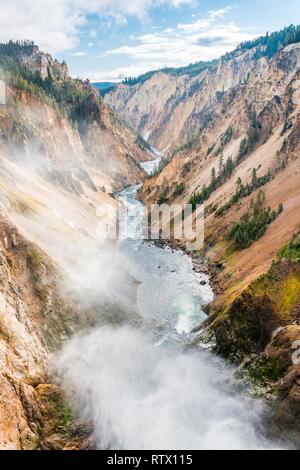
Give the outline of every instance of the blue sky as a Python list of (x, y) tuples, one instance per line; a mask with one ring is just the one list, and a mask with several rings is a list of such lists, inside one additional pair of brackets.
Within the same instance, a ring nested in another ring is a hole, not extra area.
[(97, 81), (110, 81), (121, 80), (127, 76), (135, 76), (148, 70), (169, 66), (179, 66), (202, 60), (214, 59), (236, 47), (238, 43), (269, 31), (274, 31), (292, 23), (300, 23), (300, 0), (290, 0), (286, 2), (278, 0), (115, 0), (11, 0), (3, 5), (0, 10), (0, 40), (31, 38), (37, 42), (43, 50), (51, 52), (60, 60), (67, 60), (72, 75)]

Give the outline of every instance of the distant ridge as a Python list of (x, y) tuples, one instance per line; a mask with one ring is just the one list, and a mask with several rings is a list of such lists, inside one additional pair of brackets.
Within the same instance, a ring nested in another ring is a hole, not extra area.
[[(236, 49), (231, 52), (226, 54), (219, 59), (224, 60), (229, 60), (239, 54), (251, 49), (257, 48), (256, 58), (266, 57), (270, 59), (278, 53), (282, 49), (291, 44), (300, 42), (300, 25), (291, 25), (279, 31), (270, 34), (268, 33), (253, 40), (241, 43)], [(174, 76), (188, 75), (193, 76), (197, 75), (202, 72), (213, 67), (218, 64), (218, 59), (214, 60), (196, 62), (186, 66), (180, 67), (168, 67), (157, 70), (149, 71), (136, 77), (128, 77), (122, 82), (127, 85), (135, 85), (149, 80), (155, 74), (159, 72), (165, 73)]]
[(100, 94), (103, 96), (107, 93), (113, 90), (118, 84), (114, 82), (94, 82), (96, 83), (92, 83), (92, 87), (98, 90), (99, 90)]

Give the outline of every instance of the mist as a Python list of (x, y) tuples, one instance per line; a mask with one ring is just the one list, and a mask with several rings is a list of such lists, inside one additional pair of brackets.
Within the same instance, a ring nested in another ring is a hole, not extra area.
[[(93, 311), (97, 326), (91, 330), (73, 338), (51, 359), (50, 372), (63, 387), (76, 414), (85, 421), (92, 422), (97, 449), (267, 449), (275, 446), (264, 438), (260, 430), (264, 410), (260, 402), (243, 399), (239, 394), (232, 391), (233, 371), (211, 353), (185, 350), (185, 343), (194, 327), (200, 324), (205, 317), (202, 306), (213, 299), (208, 279), (201, 275), (206, 284), (201, 287), (199, 275), (193, 271), (191, 259), (182, 253), (160, 249), (148, 243), (119, 244), (103, 243), (97, 239), (97, 206), (107, 206), (112, 213), (118, 203), (102, 191), (95, 192), (82, 180), (57, 166), (67, 186), (51, 183), (46, 176), (49, 162), (30, 150), (26, 155), (26, 165), (19, 165), (20, 154), (14, 159), (2, 159), (0, 169), (2, 198), (0, 202), (0, 210), (6, 213), (22, 234), (35, 243), (57, 264), (64, 275), (62, 289), (71, 293), (78, 305)], [(98, 173), (97, 185), (105, 185), (106, 178), (101, 179)], [(76, 156), (73, 166), (76, 170), (80, 155)], [(132, 202), (134, 217), (139, 217), (140, 211), (135, 211)], [(74, 185), (82, 190), (71, 191)], [(138, 227), (137, 221), (133, 219), (133, 226)]]
[[(194, 272), (191, 258), (181, 252), (159, 248), (147, 242), (124, 240), (116, 248), (115, 256), (122, 260), (121, 266), (136, 282), (136, 310), (142, 321), (137, 328), (130, 320), (135, 310), (129, 311), (126, 322), (113, 326), (114, 306), (112, 302), (106, 323), (80, 336), (75, 337), (52, 359), (50, 372), (63, 387), (76, 414), (86, 422), (92, 422), (97, 449), (158, 449), (270, 449), (278, 446), (264, 438), (262, 423), (265, 411), (261, 402), (243, 398), (235, 385), (234, 371), (212, 353), (199, 349), (187, 349), (185, 344), (193, 338), (192, 329), (206, 319), (202, 306), (213, 300), (213, 294), (206, 275)], [(129, 189), (123, 192), (129, 197), (123, 201), (131, 209), (128, 215), (133, 230), (137, 230), (137, 218), (141, 217), (140, 202), (135, 200), (136, 192), (133, 186), (131, 198)], [(123, 285), (118, 269), (112, 269), (113, 264), (108, 264), (111, 276), (107, 286), (113, 303)], [(97, 286), (93, 278), (95, 270), (87, 271), (96, 296)], [(98, 290), (106, 291), (98, 275)]]
[(229, 391), (233, 380), (232, 372), (223, 362), (207, 352), (189, 352), (177, 351), (173, 348), (155, 345), (154, 338), (145, 330), (138, 330), (128, 326), (114, 327), (107, 326), (80, 337), (74, 338), (52, 362), (52, 370), (59, 371), (60, 378), (74, 408), (80, 417), (93, 423), (97, 448), (102, 449), (239, 449), (263, 449), (274, 448), (274, 444), (267, 441), (260, 432), (263, 407), (260, 402), (243, 399)]
[(27, 154), (27, 162), (30, 158), (31, 166), (20, 165), (13, 161), (3, 158), (0, 167), (1, 180), (0, 185), (1, 196), (0, 201), (0, 209), (18, 228), (21, 233), (45, 252), (56, 264), (61, 275), (60, 285), (62, 293), (72, 297), (78, 306), (91, 311), (91, 317), (100, 320), (106, 317), (108, 308), (111, 321), (131, 320), (135, 315), (136, 292), (136, 281), (128, 272), (129, 259), (116, 249), (115, 242), (105, 242), (97, 237), (97, 229), (100, 219), (96, 213), (99, 206), (105, 209), (107, 218), (113, 217), (118, 203), (103, 192), (95, 192), (85, 187), (84, 193), (80, 194), (73, 193), (42, 178), (40, 171), (46, 167), (41, 164), (38, 168), (34, 166), (36, 156)]

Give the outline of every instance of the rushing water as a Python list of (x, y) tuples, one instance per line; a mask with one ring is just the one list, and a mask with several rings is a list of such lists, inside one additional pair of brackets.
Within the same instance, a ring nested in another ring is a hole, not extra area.
[(163, 156), (163, 154), (156, 149), (150, 146), (152, 154), (155, 158), (152, 160), (142, 163), (141, 165), (146, 172), (150, 175), (154, 173), (158, 168)]
[[(98, 448), (127, 449), (261, 449), (273, 447), (262, 436), (260, 430), (262, 409), (260, 403), (246, 400), (232, 391), (233, 373), (222, 361), (203, 349), (189, 350), (184, 345), (193, 337), (192, 330), (206, 317), (201, 307), (212, 300), (213, 294), (206, 276), (195, 272), (190, 258), (182, 252), (156, 246), (139, 238), (145, 206), (135, 198), (140, 185), (125, 190), (117, 196), (129, 210), (129, 238), (121, 241), (118, 248), (128, 262), (126, 268), (139, 283), (137, 290), (137, 307), (139, 315), (144, 319), (144, 326), (136, 327), (128, 325), (100, 327), (88, 334), (74, 338), (56, 359), (56, 367), (61, 372), (66, 390), (70, 393), (74, 406), (81, 416), (93, 422)], [(152, 164), (147, 163), (146, 170), (151, 173), (158, 163), (156, 158)]]
[(207, 275), (194, 273), (191, 259), (184, 253), (167, 248), (160, 248), (151, 243), (139, 239), (142, 235), (141, 221), (145, 210), (144, 205), (135, 198), (140, 185), (126, 189), (118, 195), (119, 200), (128, 208), (127, 216), (128, 220), (127, 239), (122, 241), (121, 249), (131, 261), (129, 269), (134, 278), (138, 279), (140, 283), (137, 293), (138, 310), (140, 315), (146, 320), (154, 320), (161, 325), (161, 329), (165, 334), (161, 341), (166, 341), (171, 337), (183, 340), (184, 335), (188, 335), (194, 327), (198, 325), (206, 318), (201, 307), (214, 299)]

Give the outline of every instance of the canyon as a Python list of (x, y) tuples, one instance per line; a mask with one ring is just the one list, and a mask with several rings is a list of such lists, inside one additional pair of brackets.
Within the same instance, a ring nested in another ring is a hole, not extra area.
[[(222, 438), (223, 448), (262, 448), (299, 447), (300, 365), (293, 362), (294, 343), (300, 338), (300, 273), (299, 262), (300, 196), (299, 187), (300, 71), (300, 45), (295, 41), (267, 58), (261, 45), (241, 47), (197, 73), (172, 75), (161, 71), (136, 84), (121, 83), (102, 98), (89, 82), (71, 78), (67, 68), (30, 43), (0, 45), (0, 78), (5, 85), (5, 104), (0, 105), (0, 264), (1, 286), (0, 337), (0, 449), (45, 450), (108, 448), (216, 448)], [(139, 238), (144, 209), (154, 203), (205, 204), (205, 244), (199, 251), (185, 254), (185, 240), (172, 240), (164, 247)], [(99, 235), (99, 223), (112, 224), (120, 207), (129, 209), (129, 239), (103, 240)], [(207, 403), (211, 400), (217, 406), (207, 414)]]

